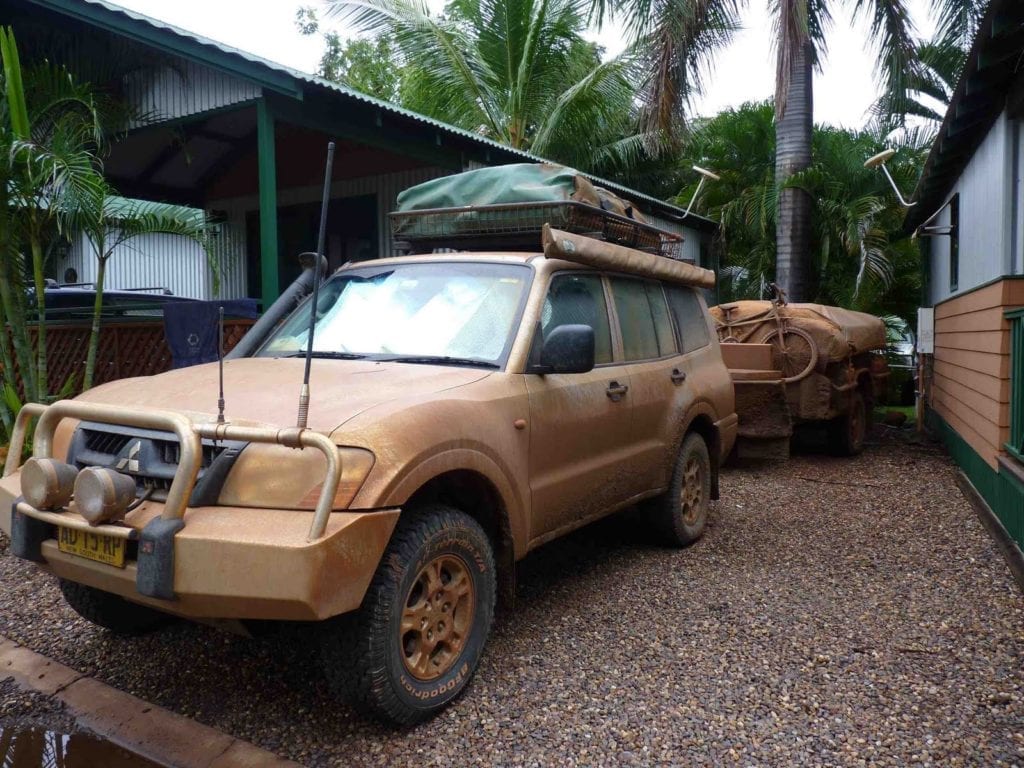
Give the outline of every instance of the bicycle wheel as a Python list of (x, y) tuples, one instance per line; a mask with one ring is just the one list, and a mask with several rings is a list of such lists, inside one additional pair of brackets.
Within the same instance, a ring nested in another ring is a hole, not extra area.
[(818, 361), (818, 349), (811, 335), (804, 330), (794, 327), (789, 327), (782, 331), (781, 339), (777, 329), (772, 331), (763, 339), (763, 343), (771, 344), (774, 348), (773, 357), (778, 369), (782, 371), (784, 382), (791, 383), (801, 380), (812, 372)]

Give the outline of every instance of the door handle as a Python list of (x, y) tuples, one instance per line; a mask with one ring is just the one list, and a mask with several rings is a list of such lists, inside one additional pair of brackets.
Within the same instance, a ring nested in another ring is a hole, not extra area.
[(670, 377), (673, 383), (677, 385), (681, 384), (686, 379), (687, 375), (684, 371), (680, 371), (678, 368), (674, 368), (671, 373)]
[(607, 396), (614, 402), (619, 402), (628, 390), (628, 385), (621, 385), (616, 381), (611, 381), (606, 391)]

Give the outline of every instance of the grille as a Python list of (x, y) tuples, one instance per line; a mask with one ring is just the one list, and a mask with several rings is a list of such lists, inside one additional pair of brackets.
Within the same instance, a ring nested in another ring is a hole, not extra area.
[[(150, 492), (150, 498), (159, 501), (165, 499), (179, 465), (181, 453), (180, 444), (172, 433), (123, 428), (97, 424), (83, 423), (74, 434), (67, 461), (80, 469), (91, 466), (112, 468), (135, 477), (139, 493)], [(230, 448), (237, 448), (239, 444), (203, 442), (197, 483), (220, 455)], [(135, 443), (139, 447), (133, 450)]]

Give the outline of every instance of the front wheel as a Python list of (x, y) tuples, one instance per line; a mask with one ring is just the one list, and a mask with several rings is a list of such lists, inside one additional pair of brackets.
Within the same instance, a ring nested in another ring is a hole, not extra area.
[(324, 638), (322, 649), (326, 678), (335, 690), (363, 713), (397, 725), (410, 725), (433, 716), (462, 693), (478, 665), (493, 619), (496, 590), (495, 564), (489, 539), (476, 521), (457, 509), (433, 504), (401, 518), (358, 612), (346, 622), (344, 616)]
[(652, 522), (666, 542), (674, 546), (686, 546), (698, 540), (703, 534), (707, 522), (711, 491), (711, 463), (708, 448), (702, 436), (696, 433), (690, 433), (685, 438), (680, 449), (670, 486), (666, 492), (648, 502), (648, 511)]
[(83, 618), (116, 634), (123, 635), (140, 635), (156, 630), (172, 621), (171, 616), (141, 605), (130, 602), (117, 595), (103, 591), (61, 578), (59, 585), (65, 600), (71, 608)]

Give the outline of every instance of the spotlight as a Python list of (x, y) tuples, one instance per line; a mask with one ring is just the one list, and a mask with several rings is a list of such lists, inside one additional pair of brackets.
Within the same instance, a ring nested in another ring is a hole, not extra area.
[(73, 493), (78, 470), (69, 464), (53, 459), (43, 459), (32, 457), (27, 460), (21, 470), (21, 484), (22, 494), (28, 504), (39, 510), (57, 510), (67, 505)]
[(115, 521), (123, 518), (128, 508), (136, 497), (136, 483), (133, 477), (111, 469), (92, 467), (87, 467), (79, 473), (74, 485), (74, 495), (78, 512), (92, 525)]

